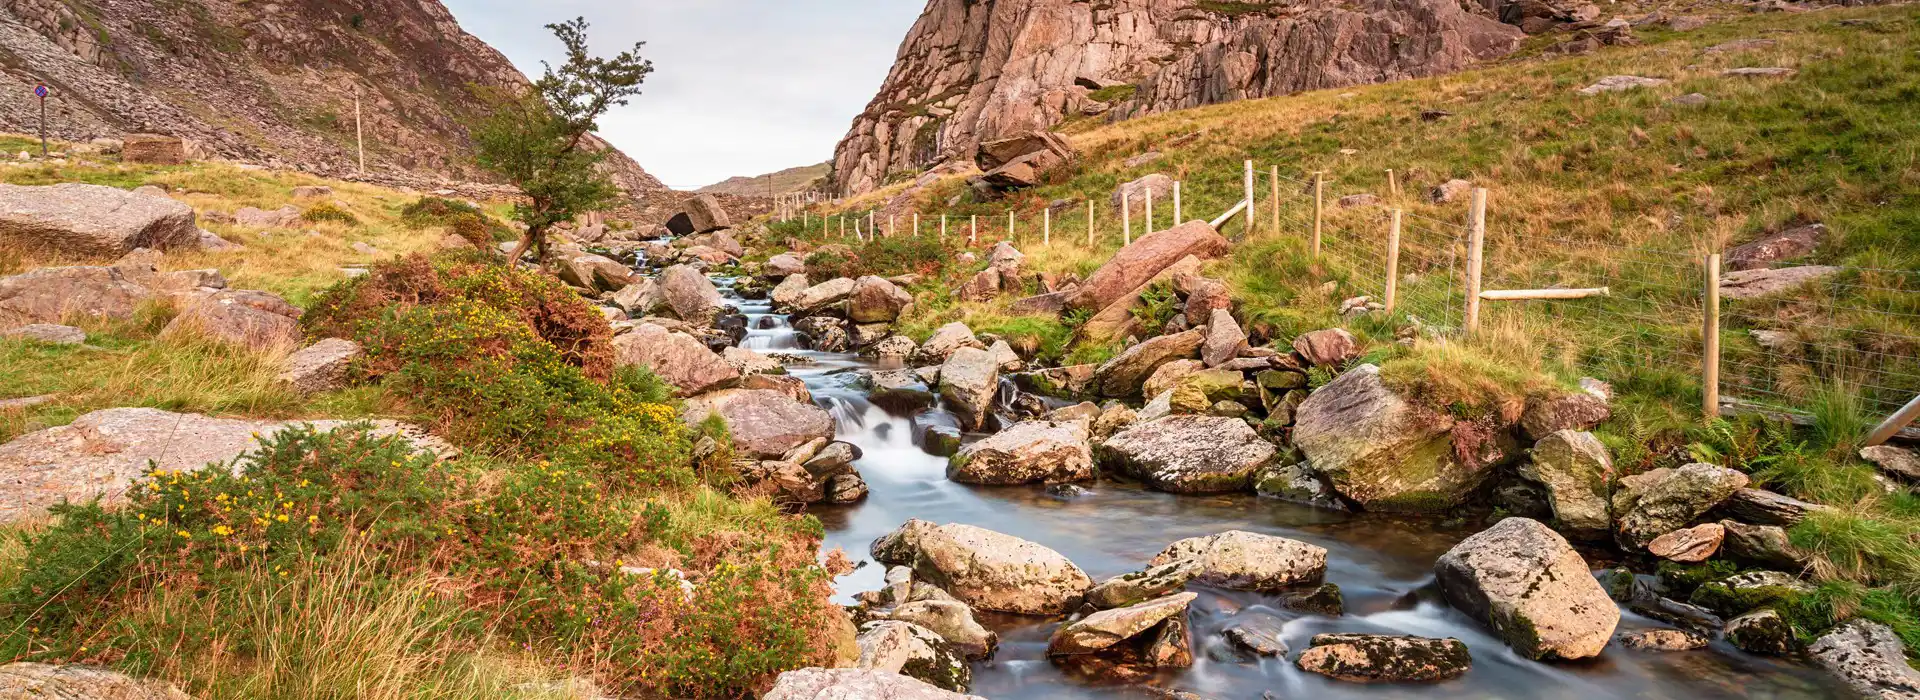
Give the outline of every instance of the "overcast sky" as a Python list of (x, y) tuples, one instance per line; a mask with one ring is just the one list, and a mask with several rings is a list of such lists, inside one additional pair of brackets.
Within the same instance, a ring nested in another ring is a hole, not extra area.
[(613, 54), (637, 41), (648, 42), (642, 54), (656, 67), (639, 96), (601, 121), (601, 133), (658, 178), (677, 189), (691, 189), (738, 175), (752, 175), (829, 160), (834, 146), (877, 91), (904, 36), (925, 5), (922, 0), (600, 0), (444, 0), (465, 29), (506, 54), (524, 73), (537, 78), (542, 60), (559, 60), (559, 45), (543, 25), (583, 15), (592, 25), (589, 36), (598, 55)]

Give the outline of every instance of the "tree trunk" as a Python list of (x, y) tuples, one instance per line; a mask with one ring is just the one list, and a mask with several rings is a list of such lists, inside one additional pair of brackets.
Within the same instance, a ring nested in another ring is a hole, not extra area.
[(528, 230), (509, 252), (506, 259), (508, 266), (515, 265), (530, 247), (539, 244), (540, 252), (545, 253), (543, 228), (531, 227)]

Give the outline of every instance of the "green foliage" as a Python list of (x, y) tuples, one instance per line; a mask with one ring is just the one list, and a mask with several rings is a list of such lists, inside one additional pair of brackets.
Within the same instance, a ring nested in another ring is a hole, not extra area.
[(1073, 331), (1055, 318), (1043, 316), (1015, 316), (993, 319), (974, 328), (976, 333), (994, 335), (1006, 340), (1020, 355), (1048, 365), (1058, 364), (1063, 360), (1072, 340)]
[(866, 241), (852, 246), (834, 245), (812, 253), (806, 259), (810, 279), (822, 281), (839, 277), (856, 278), (869, 275), (891, 277), (907, 274), (938, 277), (948, 271), (958, 251), (946, 243), (930, 237), (899, 236)]
[(1138, 89), (1135, 85), (1127, 84), (1100, 88), (1089, 93), (1088, 98), (1094, 101), (1108, 103), (1127, 100), (1134, 96)]
[(1723, 579), (1738, 572), (1738, 567), (1728, 561), (1714, 560), (1698, 564), (1685, 564), (1669, 561), (1661, 561), (1657, 568), (1660, 580), (1668, 592), (1668, 597), (1684, 600), (1698, 588), (1706, 583)]
[(1148, 286), (1141, 294), (1139, 300), (1128, 311), (1146, 332), (1157, 335), (1180, 311), (1180, 300), (1170, 282), (1157, 282)]
[(607, 155), (588, 142), (600, 118), (615, 106), (621, 106), (640, 93), (640, 86), (653, 68), (639, 53), (643, 43), (610, 58), (593, 57), (589, 52), (584, 18), (547, 26), (563, 44), (568, 59), (558, 67), (547, 65), (544, 75), (522, 94), (491, 94), (488, 116), (473, 128), (477, 163), (518, 187), (526, 199), (515, 204), (515, 216), (527, 226), (527, 241), (545, 250), (545, 232), (554, 225), (608, 205), (620, 192), (608, 175), (595, 168)]
[(425, 196), (403, 207), (400, 212), (402, 222), (416, 229), (440, 225), (480, 249), (491, 249), (495, 242), (512, 238), (512, 231), (468, 202), (431, 196)]
[(332, 203), (322, 203), (310, 207), (302, 213), (301, 218), (310, 223), (334, 222), (351, 226), (359, 224), (359, 219), (352, 213)]

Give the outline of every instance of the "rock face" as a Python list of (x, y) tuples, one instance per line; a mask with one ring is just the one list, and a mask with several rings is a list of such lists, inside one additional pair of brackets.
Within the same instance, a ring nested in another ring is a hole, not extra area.
[(49, 700), (191, 700), (191, 696), (164, 682), (138, 680), (106, 669), (79, 665), (54, 665), (16, 661), (0, 667), (0, 698), (43, 698)]
[(1250, 485), (1253, 474), (1273, 459), (1278, 449), (1261, 438), (1242, 419), (1213, 416), (1175, 415), (1137, 425), (1108, 438), (1097, 450), (1101, 463), (1117, 471), (1139, 479), (1155, 489), (1176, 493), (1211, 493), (1243, 491)]
[[(123, 500), (127, 487), (153, 463), (155, 469), (195, 471), (214, 463), (226, 463), (258, 447), (259, 439), (294, 425), (312, 425), (316, 430), (329, 431), (348, 424), (342, 421), (281, 422), (224, 419), (145, 408), (118, 408), (84, 414), (69, 425), (29, 433), (0, 446), (0, 482), (8, 486), (0, 496), (0, 522), (12, 522), (35, 515), (64, 500), (80, 503), (99, 495), (109, 505)], [(450, 456), (452, 448), (405, 424), (388, 421), (372, 421), (375, 435), (402, 435), (424, 450)]]
[(964, 446), (949, 462), (948, 479), (964, 483), (1003, 485), (1038, 483), (1049, 484), (1088, 480), (1095, 477), (1087, 427), (1084, 422), (1025, 421), (1001, 431), (986, 439)]
[(1102, 4), (1058, 0), (982, 3), (971, 0), (931, 0), (905, 39), (887, 81), (836, 149), (833, 171), (844, 194), (874, 190), (894, 172), (915, 171), (944, 160), (969, 160), (980, 143), (1053, 126), (1071, 114), (1100, 113), (1129, 117), (1215, 103), (1323, 88), (1441, 74), (1512, 51), (1524, 36), (1516, 29), (1441, 1), (1399, 0), (1373, 6), (1316, 6), (1299, 13), (1235, 13), (1193, 0), (1127, 0)]
[(777, 460), (794, 448), (820, 438), (832, 439), (834, 431), (833, 419), (827, 411), (811, 404), (801, 403), (783, 392), (764, 389), (729, 389), (688, 399), (682, 411), (682, 421), (694, 426), (709, 415), (717, 414), (726, 420), (734, 445), (743, 455), (761, 459)]
[(1436, 639), (1406, 636), (1357, 634), (1322, 634), (1313, 636), (1309, 648), (1295, 662), (1303, 670), (1348, 682), (1365, 683), (1424, 683), (1444, 681), (1463, 675), (1471, 668), (1471, 656), (1465, 644), (1457, 639)]
[(1463, 459), (1452, 438), (1456, 421), (1449, 416), (1416, 406), (1397, 395), (1381, 381), (1378, 366), (1368, 364), (1351, 369), (1310, 395), (1296, 410), (1293, 440), (1315, 471), (1323, 475), (1342, 496), (1370, 510), (1397, 512), (1425, 512), (1448, 509), (1458, 503), (1485, 480), (1489, 466), (1480, 459)]
[(1034, 615), (1053, 615), (1067, 612), (1093, 584), (1085, 573), (1059, 553), (1036, 543), (970, 525), (952, 524), (937, 526), (925, 521), (911, 520), (895, 531), (874, 541), (871, 554), (880, 563), (910, 566), (918, 578), (939, 587), (976, 609)]
[(119, 256), (137, 248), (164, 249), (199, 247), (199, 232), (192, 207), (171, 198), (131, 192), (111, 187), (77, 183), (65, 183), (49, 186), (24, 186), (0, 184), (0, 243), (19, 249), (72, 256)]
[(1892, 629), (1882, 624), (1860, 619), (1856, 619), (1840, 625), (1819, 638), (1808, 650), (1808, 655), (1820, 666), (1844, 681), (1863, 697), (1884, 700), (1910, 700), (1920, 696), (1920, 673), (1907, 664), (1902, 642)]
[(1208, 584), (1228, 589), (1275, 592), (1293, 585), (1318, 581), (1325, 574), (1327, 549), (1286, 538), (1235, 530), (1208, 536), (1185, 539), (1172, 543), (1150, 562), (1156, 566), (1182, 561), (1190, 561), (1195, 567), (1194, 579)]
[(870, 669), (846, 668), (831, 669), (807, 668), (781, 673), (762, 700), (987, 700), (981, 697), (948, 691), (900, 674)]
[(1453, 606), (1489, 627), (1520, 655), (1535, 659), (1574, 660), (1598, 656), (1610, 640), (1620, 618), (1616, 604), (1590, 572), (1585, 560), (1559, 535), (1536, 520), (1509, 518), (1461, 542), (1436, 563), (1435, 572), (1444, 596)]
[(686, 334), (670, 332), (666, 328), (650, 323), (642, 323), (631, 332), (617, 336), (613, 341), (616, 366), (641, 366), (676, 388), (679, 396), (693, 396), (730, 385), (741, 377), (741, 372), (698, 340)]

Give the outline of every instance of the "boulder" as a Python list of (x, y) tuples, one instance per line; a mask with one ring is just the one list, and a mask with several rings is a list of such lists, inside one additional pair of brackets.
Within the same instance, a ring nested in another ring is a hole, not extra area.
[(1325, 574), (1327, 550), (1321, 547), (1281, 537), (1235, 530), (1212, 535), (1185, 539), (1174, 542), (1153, 558), (1150, 563), (1156, 566), (1184, 560), (1191, 561), (1197, 568), (1194, 580), (1222, 588), (1273, 593), (1298, 584), (1318, 582)]
[(121, 162), (129, 164), (182, 165), (188, 162), (188, 149), (185, 141), (179, 137), (156, 134), (137, 133), (125, 135), (120, 141)]
[(141, 680), (103, 668), (80, 665), (57, 665), (27, 662), (13, 662), (0, 667), (0, 698), (59, 700), (192, 700), (190, 696), (170, 684), (156, 680)]
[(1334, 490), (1305, 464), (1291, 464), (1271, 463), (1254, 474), (1253, 482), (1255, 493), (1261, 496), (1330, 510), (1345, 511), (1349, 509)]
[(333, 190), (330, 186), (320, 185), (304, 185), (291, 188), (290, 193), (292, 197), (300, 199), (329, 197), (333, 194)]
[(1088, 443), (1089, 437), (1087, 423), (1081, 422), (1024, 421), (982, 440), (965, 446), (950, 460), (947, 472), (949, 479), (963, 483), (1002, 485), (1037, 483), (1047, 484), (1091, 480), (1096, 476)]
[(161, 337), (197, 336), (257, 351), (267, 352), (292, 350), (302, 338), (299, 321), (301, 311), (277, 296), (265, 292), (250, 290), (223, 290), (193, 298), (177, 316), (162, 330)]
[(118, 256), (138, 248), (163, 249), (198, 249), (200, 233), (192, 207), (167, 197), (139, 194), (111, 187), (77, 183), (64, 183), (47, 186), (27, 186), (0, 184), (0, 243), (16, 250), (67, 257)]
[(1603, 539), (1612, 524), (1610, 499), (1612, 495), (1613, 469), (1610, 453), (1592, 433), (1563, 430), (1548, 435), (1535, 444), (1530, 459), (1518, 466), (1519, 475), (1544, 486), (1556, 529), (1580, 539)]
[(1164, 364), (1180, 359), (1191, 358), (1205, 342), (1205, 334), (1200, 328), (1171, 335), (1155, 337), (1132, 347), (1102, 365), (1096, 370), (1094, 380), (1102, 396), (1117, 398), (1139, 397), (1145, 381)]
[(975, 620), (972, 609), (965, 604), (954, 600), (914, 600), (899, 605), (886, 615), (890, 619), (911, 623), (933, 631), (955, 650), (968, 659), (978, 660), (989, 658), (997, 647), (999, 639), (997, 633), (987, 629)]
[(691, 398), (686, 401), (681, 414), (684, 423), (693, 427), (710, 415), (719, 415), (726, 421), (735, 449), (743, 456), (765, 459), (778, 459), (793, 448), (819, 438), (832, 438), (835, 424), (827, 411), (811, 404), (803, 403), (780, 391), (757, 389), (728, 389)]
[(1509, 518), (1466, 539), (1440, 558), (1434, 569), (1444, 597), (1456, 608), (1487, 626), (1520, 655), (1533, 659), (1577, 660), (1599, 655), (1612, 636), (1621, 616), (1616, 604), (1592, 574), (1584, 559), (1558, 534), (1541, 523), (1526, 518)]
[(616, 366), (641, 366), (676, 388), (676, 395), (684, 397), (702, 394), (732, 385), (741, 377), (742, 372), (709, 349), (705, 343), (689, 335), (669, 331), (665, 328), (651, 323), (640, 323), (632, 332), (616, 336), (613, 341)]
[(1761, 608), (1795, 602), (1798, 598), (1816, 592), (1814, 586), (1789, 574), (1773, 571), (1756, 570), (1744, 572), (1715, 581), (1705, 583), (1696, 588), (1688, 600), (1689, 604), (1708, 609), (1721, 616), (1736, 616)]
[[(260, 439), (292, 426), (309, 425), (325, 433), (350, 423), (332, 420), (289, 422), (225, 419), (146, 408), (116, 408), (84, 414), (70, 424), (26, 434), (0, 446), (0, 482), (9, 485), (0, 495), (0, 524), (38, 517), (50, 506), (65, 501), (81, 503), (98, 496), (110, 506), (124, 501), (126, 489), (148, 469), (189, 472), (230, 462), (259, 447)], [(391, 421), (371, 421), (375, 436), (401, 436), (422, 450), (450, 456), (458, 451), (412, 426)]]
[(1247, 346), (1248, 337), (1227, 309), (1215, 309), (1205, 327), (1207, 329), (1201, 349), (1201, 357), (1207, 367), (1217, 367), (1237, 358)]
[(1088, 590), (1085, 595), (1085, 601), (1097, 609), (1108, 609), (1125, 607), (1175, 592), (1200, 573), (1199, 565), (1192, 559), (1180, 559), (1151, 567), (1144, 571), (1127, 574), (1109, 579)]
[(1910, 700), (1920, 696), (1920, 673), (1907, 663), (1904, 646), (1899, 636), (1887, 625), (1862, 619), (1854, 619), (1841, 624), (1817, 639), (1808, 649), (1808, 655), (1815, 663), (1843, 681), (1862, 697), (1880, 700)]
[(1712, 465), (1695, 463), (1678, 468), (1664, 468), (1622, 478), (1612, 500), (1616, 539), (1623, 548), (1642, 549), (1661, 535), (1684, 527), (1721, 503), (1748, 484), (1749, 477), (1741, 472)]
[(1368, 364), (1352, 368), (1310, 395), (1296, 410), (1293, 441), (1315, 471), (1324, 477), (1342, 496), (1369, 510), (1393, 512), (1435, 512), (1455, 507), (1483, 483), (1491, 471), (1492, 456), (1462, 449), (1455, 442), (1455, 420), (1449, 416), (1408, 402), (1382, 383), (1378, 366)]
[(1763, 268), (1730, 272), (1722, 275), (1720, 289), (1722, 296), (1734, 300), (1747, 300), (1795, 290), (1809, 284), (1832, 276), (1841, 272), (1842, 268), (1831, 266), (1802, 266), (1782, 268)]
[(793, 301), (793, 308), (805, 312), (817, 311), (837, 302), (847, 299), (853, 293), (856, 282), (848, 278), (837, 278), (811, 286), (800, 293)]
[(987, 346), (978, 339), (966, 324), (959, 322), (953, 322), (940, 327), (924, 342), (920, 344), (918, 351), (914, 357), (914, 362), (918, 365), (935, 365), (943, 363), (957, 350), (964, 347), (985, 350)]
[(1452, 179), (1431, 188), (1428, 193), (1428, 200), (1434, 204), (1452, 203), (1464, 200), (1475, 189), (1474, 184), (1468, 181), (1459, 179)]
[(1725, 500), (1723, 510), (1737, 520), (1751, 524), (1785, 527), (1795, 526), (1814, 513), (1830, 511), (1830, 507), (1803, 501), (1773, 492), (1755, 489), (1740, 488)]
[(872, 553), (877, 562), (911, 566), (917, 577), (941, 588), (976, 609), (1032, 615), (1057, 615), (1072, 610), (1092, 583), (1085, 573), (1056, 551), (1026, 540), (969, 525), (953, 524), (937, 526), (913, 519), (897, 530), (874, 541)]
[(1166, 362), (1154, 371), (1143, 384), (1142, 391), (1145, 396), (1158, 396), (1173, 390), (1188, 376), (1205, 369), (1205, 363), (1199, 360), (1181, 359)]
[(1254, 473), (1274, 458), (1277, 448), (1261, 438), (1244, 420), (1216, 416), (1177, 415), (1135, 425), (1105, 440), (1097, 450), (1098, 459), (1105, 467), (1140, 480), (1155, 489), (1176, 493), (1216, 493), (1248, 490)]
[(766, 277), (783, 279), (796, 275), (803, 275), (806, 271), (806, 266), (803, 258), (797, 254), (789, 252), (770, 257), (763, 266), (762, 271)]
[(1348, 330), (1335, 328), (1310, 332), (1297, 337), (1293, 343), (1294, 350), (1310, 365), (1337, 369), (1360, 355), (1360, 348), (1357, 340)]
[(1920, 455), (1912, 450), (1886, 445), (1880, 445), (1863, 448), (1859, 453), (1861, 458), (1876, 466), (1880, 472), (1909, 482), (1920, 482)]
[(1131, 210), (1131, 215), (1141, 231), (1147, 231), (1145, 218), (1147, 197), (1151, 195), (1152, 199), (1160, 205), (1159, 210), (1167, 219), (1171, 218), (1171, 200), (1175, 181), (1167, 175), (1155, 173), (1122, 184), (1115, 188), (1109, 197), (1110, 209), (1117, 214), (1121, 211), (1124, 202)]
[(242, 207), (232, 214), (233, 223), (240, 226), (256, 228), (283, 228), (292, 226), (300, 221), (302, 212), (295, 206), (287, 205), (275, 210), (263, 210), (253, 207)]
[(670, 235), (677, 236), (688, 236), (695, 233), (691, 219), (686, 212), (677, 212), (669, 218), (664, 225)]
[(1466, 645), (1458, 639), (1437, 639), (1409, 636), (1358, 634), (1318, 634), (1311, 639), (1310, 646), (1295, 662), (1299, 669), (1343, 681), (1359, 683), (1433, 683), (1453, 679), (1465, 674), (1471, 668), (1471, 656)]
[(1230, 247), (1228, 241), (1206, 222), (1192, 221), (1145, 235), (1119, 251), (1086, 280), (1069, 304), (1076, 309), (1101, 310), (1147, 283), (1167, 268), (1190, 255), (1203, 260), (1225, 255)]
[(995, 244), (989, 252), (988, 257), (988, 268), (998, 272), (1004, 279), (1017, 279), (1020, 275), (1025, 256), (1017, 248), (1007, 241), (1002, 241)]
[(353, 341), (328, 337), (289, 355), (279, 379), (290, 386), (298, 393), (309, 394), (344, 388), (348, 382), (348, 372), (354, 362), (364, 355), (362, 347)]
[(785, 374), (785, 367), (777, 360), (750, 349), (729, 346), (723, 349), (720, 356), (725, 363), (733, 368), (742, 376), (754, 374)]
[(648, 316), (664, 303), (663, 296), (655, 280), (642, 278), (614, 293), (609, 301), (632, 317)]
[(1109, 649), (1149, 631), (1164, 621), (1175, 616), (1184, 615), (1190, 603), (1197, 597), (1197, 593), (1183, 592), (1162, 597), (1125, 607), (1102, 610), (1080, 619), (1063, 624), (1050, 637), (1047, 650), (1048, 656), (1061, 656), (1097, 653)]
[[(1772, 656), (1785, 656), (1794, 652), (1798, 646), (1798, 640), (1791, 624), (1774, 609), (1762, 609), (1745, 614), (1728, 621), (1724, 630), (1726, 639), (1732, 645), (1750, 653)], [(1916, 692), (1920, 694), (1920, 687), (1916, 687)]]
[(1633, 633), (1620, 638), (1621, 645), (1629, 649), (1648, 651), (1685, 651), (1701, 649), (1711, 644), (1709, 639), (1701, 635), (1686, 631), (1674, 629), (1653, 629)]
[(862, 626), (857, 641), (861, 653), (855, 667), (897, 673), (921, 680), (940, 688), (958, 692), (965, 691), (971, 682), (970, 669), (964, 658), (958, 654), (935, 632), (919, 625), (897, 620), (877, 620)]
[(882, 277), (867, 276), (856, 280), (849, 298), (848, 316), (853, 323), (892, 323), (913, 300), (913, 296)]
[(940, 382), (940, 394), (963, 428), (970, 431), (982, 429), (999, 389), (1000, 365), (987, 351), (970, 347), (961, 347), (950, 355), (941, 367)]
[(980, 697), (948, 691), (901, 674), (871, 669), (849, 668), (834, 669), (806, 668), (781, 673), (761, 700), (986, 700)]
[(702, 194), (688, 199), (684, 204), (687, 223), (693, 233), (705, 233), (731, 227), (732, 223), (727, 212), (713, 196)]
[(1724, 258), (1726, 269), (1733, 271), (1760, 270), (1780, 261), (1798, 258), (1812, 254), (1828, 237), (1828, 229), (1824, 224), (1813, 223), (1766, 235), (1728, 250)]
[(37, 269), (26, 273), (0, 278), (0, 329), (9, 329), (32, 324), (56, 324), (75, 318), (122, 321), (131, 319), (142, 303), (153, 296), (152, 290), (131, 280), (122, 269), (115, 267), (76, 266)]
[(552, 261), (557, 276), (570, 285), (591, 292), (615, 291), (625, 288), (634, 282), (632, 270), (625, 265), (607, 257), (593, 254), (557, 255)]
[(769, 297), (776, 308), (791, 308), (811, 286), (805, 274), (795, 274), (787, 277), (772, 289)]
[(813, 402), (811, 393), (801, 378), (785, 375), (759, 374), (750, 374), (741, 378), (738, 388), (752, 390), (762, 390), (775, 391), (803, 404), (809, 404)]
[(1808, 561), (1805, 554), (1792, 544), (1785, 528), (1771, 525), (1751, 525), (1732, 520), (1722, 520), (1718, 523), (1724, 529), (1725, 535), (1720, 549), (1725, 558), (1769, 568), (1796, 570), (1804, 569)]
[(75, 327), (55, 324), (35, 323), (0, 332), (0, 337), (18, 340), (25, 340), (54, 345), (79, 345), (85, 343), (87, 336), (86, 331)]
[(1666, 84), (1668, 81), (1664, 79), (1625, 75), (1605, 76), (1593, 84), (1578, 90), (1580, 94), (1590, 96), (1608, 92), (1618, 92), (1647, 87), (1653, 87)]
[(1064, 137), (1049, 131), (1035, 130), (1020, 133), (1009, 137), (981, 142), (976, 150), (975, 163), (981, 171), (992, 171), (1027, 155), (1039, 152), (1048, 152), (1058, 162), (1068, 162), (1078, 158), (1077, 153)]
[(797, 340), (803, 347), (822, 352), (842, 352), (849, 349), (850, 341), (847, 322), (842, 319), (826, 316), (809, 316), (793, 323), (793, 327), (798, 336)]
[(1610, 416), (1610, 407), (1606, 401), (1592, 394), (1583, 391), (1579, 392), (1530, 397), (1522, 413), (1520, 424), (1528, 439), (1537, 441), (1562, 430), (1589, 431), (1597, 427)]
[(1248, 386), (1243, 374), (1237, 371), (1216, 369), (1195, 372), (1184, 377), (1176, 384), (1169, 398), (1169, 407), (1177, 414), (1208, 414), (1223, 403), (1232, 405), (1232, 416), (1242, 415), (1245, 410), (1238, 402), (1246, 392)]
[(665, 269), (659, 276), (657, 294), (662, 303), (679, 319), (697, 325), (710, 325), (726, 304), (715, 285), (702, 273), (690, 266), (676, 265)]
[(1285, 620), (1278, 616), (1259, 609), (1249, 609), (1233, 615), (1222, 630), (1222, 636), (1233, 646), (1258, 656), (1283, 657), (1290, 652), (1286, 640)]
[(1184, 315), (1189, 325), (1193, 326), (1208, 325), (1215, 309), (1231, 309), (1233, 303), (1230, 290), (1226, 283), (1215, 279), (1194, 277), (1189, 284), (1184, 309)]
[(856, 503), (864, 499), (868, 494), (869, 490), (863, 478), (857, 473), (844, 473), (826, 479), (824, 501), (831, 504), (840, 505), (846, 505)]
[(1693, 527), (1676, 530), (1657, 537), (1647, 545), (1648, 552), (1658, 557), (1681, 563), (1697, 563), (1709, 559), (1719, 550), (1725, 535), (1725, 528), (1719, 524), (1709, 523)]

